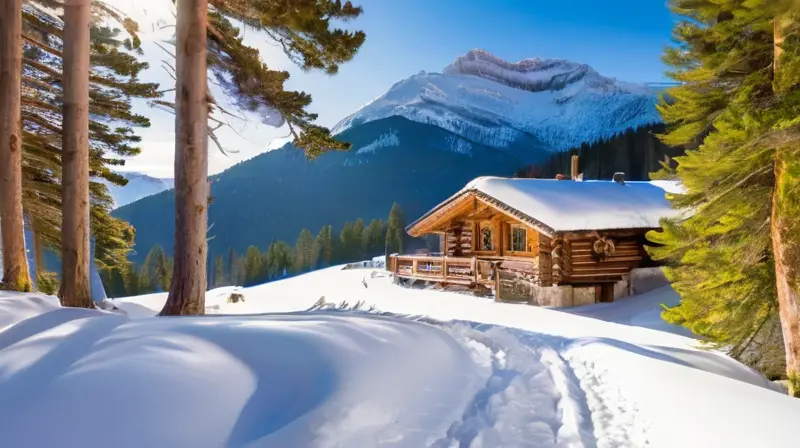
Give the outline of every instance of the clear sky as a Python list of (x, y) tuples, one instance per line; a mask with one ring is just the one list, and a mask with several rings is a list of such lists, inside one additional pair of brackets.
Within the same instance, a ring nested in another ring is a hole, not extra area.
[[(591, 65), (603, 75), (634, 82), (657, 82), (666, 80), (660, 55), (669, 42), (673, 19), (664, 0), (356, 0), (364, 9), (363, 16), (345, 26), (366, 31), (367, 40), (355, 59), (341, 67), (339, 74), (331, 76), (320, 73), (304, 73), (292, 65), (266, 36), (252, 30), (245, 30), (245, 42), (261, 49), (265, 62), (272, 67), (287, 70), (292, 74), (287, 87), (311, 93), (314, 100), (311, 110), (319, 114), (318, 124), (331, 126), (363, 105), (382, 94), (397, 81), (421, 71), (438, 72), (458, 56), (474, 48), (482, 48), (504, 59), (512, 61), (534, 57), (566, 59)], [(144, 137), (143, 154), (128, 163), (127, 169), (168, 177), (172, 175), (173, 119), (169, 114), (138, 104), (137, 110), (153, 119), (153, 127), (139, 133)], [(232, 122), (234, 128), (221, 131), (220, 136), (227, 149), (239, 150), (238, 154), (226, 158), (211, 146), (210, 172), (216, 173), (239, 161), (266, 151), (273, 139), (287, 134), (286, 130), (256, 124), (253, 116), (250, 122)], [(172, 21), (170, 0), (111, 0), (121, 9), (136, 18), (142, 25), (146, 56), (154, 67), (145, 74), (146, 78), (168, 85), (172, 82), (158, 65), (166, 55), (151, 42), (168, 36), (171, 30), (152, 31), (155, 19)]]

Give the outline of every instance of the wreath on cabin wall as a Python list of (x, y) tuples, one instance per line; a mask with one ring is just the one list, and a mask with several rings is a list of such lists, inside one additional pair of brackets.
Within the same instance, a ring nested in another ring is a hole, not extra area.
[(611, 257), (615, 252), (615, 244), (613, 240), (609, 238), (605, 237), (598, 237), (593, 243), (592, 248), (594, 256), (602, 261), (604, 261)]

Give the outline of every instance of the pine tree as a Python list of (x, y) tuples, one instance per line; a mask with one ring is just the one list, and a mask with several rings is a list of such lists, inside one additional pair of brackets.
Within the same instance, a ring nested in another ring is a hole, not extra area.
[(237, 286), (237, 282), (238, 278), (235, 270), (235, 266), (238, 258), (235, 250), (232, 246), (229, 250), (227, 261), (227, 274), (226, 280), (228, 284), (233, 286)]
[(244, 265), (245, 277), (244, 286), (251, 286), (257, 284), (259, 279), (260, 279), (262, 267), (262, 259), (260, 250), (255, 246), (250, 245), (246, 251)]
[(373, 219), (370, 223), (364, 230), (362, 234), (362, 247), (366, 257), (373, 257), (383, 252), (385, 239), (384, 232), (384, 226), (382, 220)]
[(23, 224), (21, 138), (21, 56), (22, 40), (21, 31), (22, 25), (21, 0), (9, 0), (4, 2), (0, 11), (0, 233), (2, 240), (3, 271), (0, 275), (0, 280), (4, 288), (19, 291), (30, 291), (32, 286), (25, 253)]
[(267, 268), (267, 272), (268, 280), (274, 280), (282, 277), (292, 269), (295, 264), (294, 255), (290, 246), (282, 241), (276, 241), (270, 245), (266, 252), (265, 257)]
[(214, 287), (220, 287), (225, 285), (225, 280), (226, 278), (223, 259), (222, 255), (218, 255), (215, 257), (214, 268)]
[(149, 252), (143, 264), (139, 274), (141, 278), (139, 282), (140, 286), (140, 290), (149, 292), (161, 292), (168, 291), (171, 283), (171, 261), (164, 250), (161, 246), (155, 245)]
[(126, 268), (123, 266), (121, 267), (116, 267), (112, 269), (99, 271), (100, 276), (105, 290), (108, 296), (112, 298), (117, 298), (126, 296), (125, 283), (123, 276)]
[[(61, 85), (62, 72), (63, 22), (47, 10), (25, 4), (23, 11), (23, 115), (23, 205), (35, 235), (48, 248), (59, 251), (61, 234), (61, 161), (62, 129), (60, 104), (63, 96)], [(158, 98), (157, 84), (139, 82), (137, 76), (148, 64), (137, 61), (137, 55), (128, 53), (139, 51), (135, 25), (112, 13), (104, 11), (101, 4), (95, 4), (95, 12), (99, 18), (109, 16), (124, 25), (129, 37), (123, 39), (121, 30), (103, 26), (93, 26), (90, 35), (91, 68), (90, 77), (89, 167), (91, 176), (102, 179), (116, 185), (125, 185), (126, 179), (111, 171), (109, 167), (124, 164), (124, 157), (139, 154), (139, 149), (134, 145), (140, 141), (131, 128), (149, 126), (148, 118), (132, 113), (131, 97)], [(127, 263), (126, 257), (133, 244), (134, 233), (131, 225), (109, 215), (113, 205), (106, 186), (100, 182), (92, 181), (89, 186), (90, 228), (95, 241), (95, 260), (101, 272), (115, 268), (122, 270)]]
[(209, 65), (217, 80), (229, 96), (238, 100), (238, 105), (245, 110), (256, 111), (263, 107), (276, 112), (280, 117), (279, 125), (287, 124), (297, 146), (312, 158), (326, 151), (348, 149), (349, 144), (335, 140), (329, 130), (314, 124), (317, 115), (306, 111), (312, 100), (307, 93), (286, 91), (283, 84), (290, 78), (288, 72), (270, 70), (259, 58), (258, 50), (244, 46), (239, 32), (226, 17), (234, 18), (249, 27), (260, 29), (279, 45), (289, 59), (304, 70), (319, 69), (330, 75), (338, 73), (339, 65), (352, 59), (366, 39), (364, 32), (333, 28), (331, 24), (349, 21), (361, 15), (362, 9), (353, 5), (350, 1), (332, 0), (295, 0), (291, 2), (232, 2), (213, 0), (208, 3), (215, 9), (209, 11)]
[(315, 243), (318, 254), (318, 265), (321, 267), (326, 267), (331, 266), (333, 259), (333, 249), (332, 226), (328, 225), (322, 228), (318, 234)]
[(125, 296), (135, 296), (140, 294), (139, 287), (139, 276), (134, 265), (129, 263), (124, 267), (124, 271), (122, 273), (123, 285), (124, 283)]
[(392, 207), (389, 214), (387, 225), (385, 244), (385, 255), (388, 260), (388, 256), (393, 253), (403, 254), (403, 243), (405, 232), (405, 219), (402, 211), (398, 203), (395, 202)]
[(233, 285), (240, 286), (244, 286), (247, 276), (244, 268), (245, 260), (244, 256), (240, 257), (236, 257), (236, 260), (232, 268), (231, 275)]
[(177, 3), (176, 34), (175, 95), (175, 155), (174, 162), (175, 218), (174, 249), (175, 259), (173, 276), (175, 280), (160, 315), (200, 315), (204, 313), (205, 305), (207, 255), (208, 159), (208, 133), (207, 116), (209, 111), (207, 77), (207, 2), (199, 0), (184, 0)]
[(800, 268), (800, 179), (800, 121), (797, 117), (800, 112), (800, 40), (797, 35), (800, 30), (800, 4), (796, 3), (795, 11), (791, 11), (788, 4), (773, 8), (773, 92), (778, 101), (773, 128), (774, 159), (773, 174), (775, 178), (770, 223), (775, 269), (778, 307), (786, 354), (787, 376), (790, 382), (790, 393), (800, 398)]
[(372, 252), (372, 239), (373, 241), (372, 232), (372, 225), (375, 221), (374, 219), (369, 226), (364, 227), (360, 235), (360, 249), (362, 253), (366, 257), (370, 257)]
[[(665, 312), (665, 319), (682, 324), (728, 350), (730, 354), (763, 370), (773, 372), (781, 365), (780, 323), (785, 305), (779, 302), (776, 292), (776, 260), (773, 254), (792, 246), (783, 245), (775, 238), (776, 206), (765, 199), (774, 195), (778, 203), (782, 191), (773, 168), (780, 170), (781, 153), (797, 160), (796, 128), (800, 95), (796, 88), (798, 75), (795, 39), (788, 39), (784, 48), (790, 56), (786, 68), (789, 74), (773, 76), (776, 4), (767, 0), (672, 0), (673, 12), (686, 18), (676, 25), (674, 33), (677, 46), (667, 50), (663, 60), (672, 67), (670, 75), (682, 85), (671, 89), (659, 108), (670, 129), (661, 139), (669, 145), (684, 145), (689, 149), (685, 156), (676, 158), (677, 170), (666, 167), (656, 177), (678, 177), (687, 191), (672, 198), (675, 207), (694, 212), (685, 220), (663, 223), (664, 232), (651, 232), (649, 239), (663, 246), (651, 249), (654, 258), (669, 261), (667, 275), (681, 296), (681, 304)], [(792, 332), (784, 323), (783, 329), (789, 378), (796, 377), (800, 367), (798, 357), (793, 361)], [(783, 209), (786, 217), (798, 223), (800, 213), (791, 207)], [(784, 93), (775, 93), (774, 81), (791, 85)], [(784, 189), (786, 199), (797, 194), (797, 187)], [(791, 224), (781, 229), (791, 235)]]
[(137, 286), (136, 284), (137, 295), (149, 294), (153, 293), (160, 292), (155, 286), (156, 282), (150, 275), (150, 274), (146, 269), (146, 267), (142, 266), (136, 272)]
[(355, 227), (353, 222), (346, 222), (343, 226), (339, 234), (337, 259), (342, 262), (349, 262), (353, 261), (357, 258), (358, 250), (360, 247), (360, 234), (356, 234)]
[(352, 250), (353, 254), (352, 257), (354, 261), (363, 260), (365, 256), (365, 252), (363, 249), (363, 245), (362, 243), (364, 231), (366, 227), (363, 218), (358, 218), (355, 222), (353, 226), (352, 232), (353, 246)]
[(87, 0), (74, 0), (64, 4), (63, 64), (62, 172), (62, 209), (61, 246), (62, 274), (59, 295), (63, 306), (94, 308), (94, 303), (91, 296), (90, 276), (89, 214), (89, 92), (91, 1)]
[(312, 233), (307, 229), (303, 229), (298, 238), (295, 248), (295, 260), (294, 271), (297, 273), (307, 272), (315, 267), (314, 254), (315, 239)]
[(272, 71), (261, 61), (258, 51), (243, 44), (238, 30), (227, 17), (233, 18), (247, 26), (261, 30), (280, 45), (289, 59), (306, 69), (321, 69), (330, 74), (337, 73), (339, 64), (351, 60), (365, 40), (364, 34), (330, 27), (333, 21), (346, 21), (361, 15), (361, 9), (341, 0), (301, 0), (290, 2), (241, 2), (213, 1), (206, 3), (188, 0), (178, 4), (177, 35), (176, 92), (181, 92), (176, 102), (175, 215), (175, 282), (161, 314), (202, 314), (204, 310), (207, 210), (207, 192), (203, 187), (207, 174), (207, 113), (216, 105), (207, 101), (206, 63), (227, 95), (234, 99), (240, 109), (262, 113), (265, 109), (275, 112), (267, 115), (280, 118), (269, 121), (273, 125), (288, 125), (296, 146), (302, 148), (310, 158), (330, 149), (347, 149), (350, 145), (335, 140), (327, 129), (312, 123), (317, 117), (306, 110), (312, 98), (304, 93), (286, 91), (283, 84), (289, 77), (287, 72)]

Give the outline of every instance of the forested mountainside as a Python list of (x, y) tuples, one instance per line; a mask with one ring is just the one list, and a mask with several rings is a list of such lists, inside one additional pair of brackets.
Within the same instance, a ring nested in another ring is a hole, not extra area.
[(617, 172), (623, 172), (627, 180), (642, 181), (650, 180), (649, 174), (659, 170), (667, 157), (672, 158), (683, 154), (684, 148), (671, 147), (661, 142), (656, 135), (663, 133), (665, 129), (664, 125), (659, 124), (629, 130), (613, 138), (552, 154), (545, 162), (529, 165), (515, 172), (515, 177), (529, 177), (552, 178), (559, 174), (570, 175), (572, 155), (579, 155), (579, 173), (583, 173), (585, 179), (609, 179)]
[[(358, 218), (366, 220), (385, 219), (393, 203), (398, 202), (409, 219), (418, 216), (474, 178), (483, 175), (511, 176), (519, 167), (545, 160), (549, 153), (532, 137), (505, 148), (499, 149), (476, 143), (434, 126), (413, 122), (401, 117), (392, 117), (364, 124), (341, 133), (338, 137), (353, 144), (351, 151), (328, 153), (309, 161), (302, 152), (289, 145), (243, 162), (212, 178), (211, 195), (214, 199), (209, 209), (210, 257), (227, 254), (230, 247), (241, 253), (252, 244), (264, 249), (275, 240), (294, 241), (301, 229), (306, 228), (316, 233), (323, 225), (332, 224), (336, 227)], [(136, 252), (129, 258), (140, 263), (153, 245), (159, 245), (169, 252), (173, 244), (173, 190), (168, 190), (117, 209), (113, 214), (130, 222), (136, 229)]]

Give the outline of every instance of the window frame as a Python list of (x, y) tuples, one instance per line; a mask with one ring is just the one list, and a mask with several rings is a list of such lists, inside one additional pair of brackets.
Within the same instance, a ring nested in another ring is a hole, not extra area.
[[(509, 252), (530, 252), (528, 249), (528, 229), (524, 226), (519, 225), (515, 224), (511, 224), (509, 234)], [(521, 231), (523, 235), (521, 243), (522, 243), (522, 249), (518, 250), (514, 245), (514, 237), (516, 231)]]
[[(490, 221), (484, 221), (477, 223), (478, 231), (477, 252), (486, 253), (495, 253), (497, 250), (495, 243), (494, 227)], [(484, 230), (489, 231), (489, 241), (491, 246), (487, 249), (484, 245)]]

